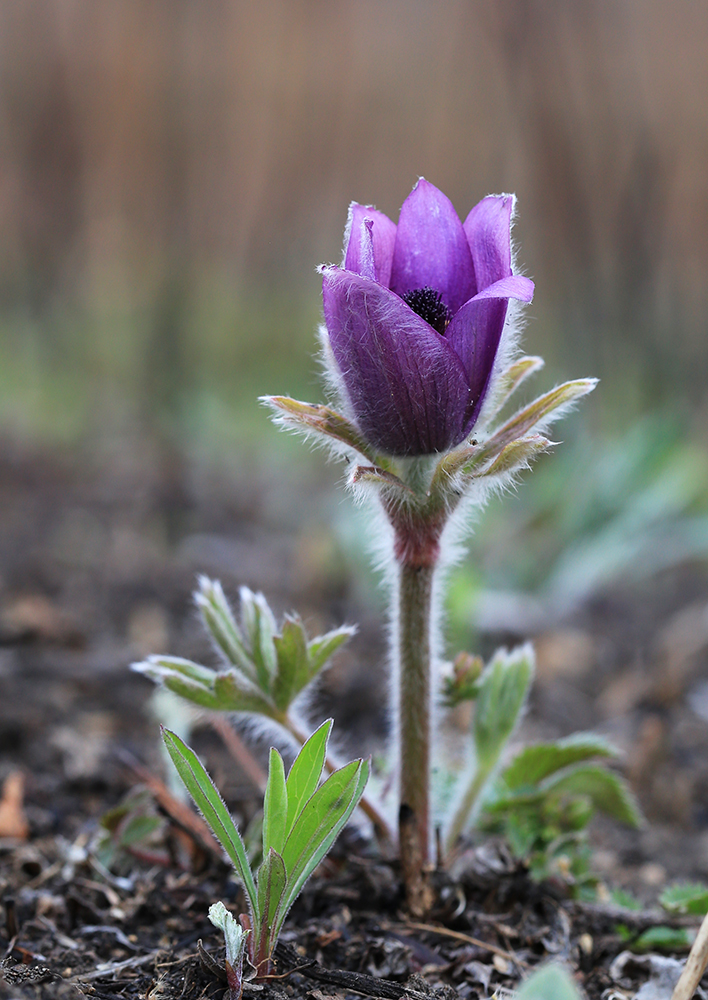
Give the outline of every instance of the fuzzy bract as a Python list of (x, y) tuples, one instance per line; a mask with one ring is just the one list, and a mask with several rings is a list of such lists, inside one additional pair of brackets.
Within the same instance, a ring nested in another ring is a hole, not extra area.
[(395, 456), (416, 456), (448, 451), (465, 440), (476, 423), (490, 385), (507, 318), (510, 299), (531, 302), (534, 285), (528, 278), (513, 274), (510, 232), (514, 201), (513, 195), (488, 196), (476, 205), (462, 223), (449, 199), (430, 183), (421, 178), (402, 206), (398, 226), (377, 209), (353, 203), (346, 232), (343, 267), (322, 267), (324, 318), (335, 369), (334, 375), (362, 435), (379, 451)]

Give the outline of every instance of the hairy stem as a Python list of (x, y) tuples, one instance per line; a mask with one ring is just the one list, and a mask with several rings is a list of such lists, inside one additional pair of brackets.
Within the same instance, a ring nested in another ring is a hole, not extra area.
[(399, 828), (401, 861), (409, 908), (419, 916), (427, 909), (425, 869), (429, 863), (431, 838), (429, 791), (430, 787), (431, 712), (432, 704), (431, 649), (431, 619), (434, 560), (423, 564), (416, 562), (399, 561), (399, 595), (397, 639), (397, 650), (399, 674), (398, 719), (400, 766), (400, 801)]
[[(378, 839), (390, 843), (395, 843), (394, 833), (388, 822), (376, 806), (364, 795), (360, 800), (358, 806), (365, 814), (373, 824)], [(280, 721), (284, 728), (303, 746), (309, 737), (287, 714)], [(331, 775), (339, 766), (329, 753), (325, 760), (325, 768)]]
[(478, 766), (456, 810), (447, 835), (445, 845), (445, 853), (449, 854), (454, 847), (463, 831), (469, 824), (470, 818), (479, 800), (480, 795), (488, 781), (493, 768)]

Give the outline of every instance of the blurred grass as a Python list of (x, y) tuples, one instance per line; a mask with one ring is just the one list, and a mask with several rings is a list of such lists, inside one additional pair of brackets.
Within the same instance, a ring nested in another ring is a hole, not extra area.
[(332, 0), (325, 5), (288, 0), (96, 4), (91, 0), (28, 0), (0, 6), (0, 437), (34, 445), (92, 448), (108, 438), (128, 449), (146, 439), (169, 453), (221, 463), (278, 463), (285, 479), (309, 457), (303, 445), (275, 431), (255, 398), (271, 392), (322, 400), (314, 353), (320, 308), (316, 264), (339, 258), (348, 201), (374, 202), (393, 217), (419, 173), (448, 193), (462, 217), (488, 191), (516, 190), (520, 207), (515, 233), (522, 269), (537, 281), (524, 346), (547, 359), (544, 387), (568, 377), (599, 376), (602, 384), (577, 417), (561, 426), (562, 448), (542, 462), (517, 495), (492, 503), (477, 532), (472, 559), (454, 576), (452, 593), (466, 624), (475, 595), (492, 586), (541, 595), (565, 560), (620, 547), (626, 565), (643, 558), (638, 538), (656, 538), (657, 524), (687, 523), (697, 499), (643, 522), (635, 510), (680, 466), (704, 467), (708, 422), (708, 231), (707, 116), (706, 7), (649, 0), (633, 7), (590, 0), (443, 0), (439, 3)]
[(212, 279), (189, 296), (173, 282), (150, 307), (128, 311), (119, 307), (77, 311), (55, 309), (38, 317), (19, 310), (4, 313), (0, 326), (0, 424), (11, 436), (44, 444), (83, 445), (103, 435), (153, 433), (176, 441), (186, 453), (200, 452), (224, 459), (231, 448), (241, 453), (256, 452), (270, 425), (266, 413), (257, 403), (258, 395), (280, 392), (308, 398), (320, 394), (315, 347), (320, 306), (314, 288), (309, 296), (285, 291), (240, 294)]

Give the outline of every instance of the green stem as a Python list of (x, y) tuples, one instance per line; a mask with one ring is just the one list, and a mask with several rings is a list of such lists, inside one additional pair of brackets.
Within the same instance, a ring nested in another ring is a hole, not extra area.
[(402, 870), (410, 905), (415, 909), (420, 909), (418, 896), (422, 890), (422, 869), (429, 863), (431, 840), (431, 821), (429, 805), (432, 689), (431, 666), (431, 617), (434, 564), (399, 562), (399, 610), (397, 641), (398, 645), (399, 689), (398, 713), (400, 748), (400, 843)]

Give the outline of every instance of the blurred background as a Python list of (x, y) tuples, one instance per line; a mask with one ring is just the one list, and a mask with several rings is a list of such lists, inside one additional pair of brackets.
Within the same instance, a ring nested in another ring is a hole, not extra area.
[[(547, 359), (539, 390), (562, 378), (599, 375), (601, 387), (558, 432), (565, 446), (543, 462), (517, 495), (493, 504), (478, 528), (471, 557), (453, 575), (449, 615), (452, 641), (488, 652), (498, 641), (537, 636), (541, 666), (536, 714), (553, 733), (600, 724), (633, 752), (634, 779), (649, 812), (708, 828), (704, 786), (708, 708), (708, 434), (708, 113), (707, 8), (688, 2), (601, 3), (594, 0), (200, 0), (119, 0), (27, 0), (0, 5), (0, 500), (0, 588), (4, 644), (37, 670), (117, 677), (131, 657), (162, 651), (206, 657), (189, 606), (189, 591), (197, 570), (266, 590), (279, 611), (295, 605), (315, 623), (361, 620), (362, 634), (332, 674), (326, 698), (339, 698), (353, 726), (382, 733), (385, 721), (371, 706), (371, 683), (384, 657), (380, 602), (360, 544), (365, 525), (340, 497), (338, 471), (271, 426), (255, 397), (268, 392), (323, 399), (313, 354), (320, 307), (317, 263), (338, 260), (349, 201), (374, 203), (393, 218), (419, 174), (450, 195), (462, 218), (487, 192), (516, 191), (518, 263), (537, 282), (524, 345)], [(78, 701), (64, 701), (84, 742), (106, 734), (98, 690), (79, 686)], [(66, 763), (76, 749), (61, 726), (52, 746)]]

